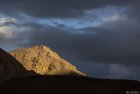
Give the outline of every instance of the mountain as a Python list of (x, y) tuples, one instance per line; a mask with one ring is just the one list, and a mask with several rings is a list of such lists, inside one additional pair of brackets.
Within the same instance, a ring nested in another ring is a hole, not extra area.
[(8, 53), (5, 51), (1, 49), (0, 50), (0, 83), (1, 83), (7, 80), (19, 77), (24, 77), (40, 75), (67, 75), (82, 76), (86, 76), (85, 74), (77, 70), (76, 67), (71, 64), (67, 61), (61, 58), (54, 52), (49, 48), (48, 47), (43, 45), (39, 45), (31, 48), (27, 48), (17, 49)]
[(14, 57), (29, 71), (31, 71), (31, 70), (38, 74), (43, 75), (69, 75), (86, 76), (85, 74), (76, 69), (76, 67), (60, 57), (59, 56), (58, 54), (53, 51), (48, 47), (44, 45), (37, 45), (39, 46), (35, 46), (30, 48), (25, 48), (17, 49), (13, 51), (10, 51), (9, 54), (10, 54)]
[(131, 80), (120, 80), (106, 79), (92, 78), (88, 77), (83, 73), (76, 69), (76, 67), (65, 60), (58, 56), (59, 55), (51, 50), (51, 49), (44, 45), (38, 45), (40, 46), (36, 46), (29, 48), (25, 48), (17, 49), (8, 53), (0, 48), (0, 94), (139, 94), (140, 92), (140, 83), (139, 81)]

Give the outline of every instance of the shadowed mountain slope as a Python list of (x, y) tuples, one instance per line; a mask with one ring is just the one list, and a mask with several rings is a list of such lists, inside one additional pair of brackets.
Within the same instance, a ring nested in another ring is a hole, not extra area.
[(0, 50), (0, 83), (9, 79), (23, 76), (27, 76), (31, 75), (30, 76), (34, 75), (38, 75), (37, 74), (31, 71), (27, 71), (16, 59), (5, 51), (1, 49)]

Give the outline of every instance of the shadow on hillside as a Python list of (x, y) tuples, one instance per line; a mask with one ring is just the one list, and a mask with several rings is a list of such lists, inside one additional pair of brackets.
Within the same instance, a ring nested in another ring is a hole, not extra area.
[(39, 75), (37, 74), (36, 73), (32, 71), (28, 71), (22, 66), (20, 62), (15, 59), (16, 58), (12, 56), (8, 53), (0, 48), (0, 83), (4, 81), (9, 79), (24, 76), (22, 77), (28, 76)]

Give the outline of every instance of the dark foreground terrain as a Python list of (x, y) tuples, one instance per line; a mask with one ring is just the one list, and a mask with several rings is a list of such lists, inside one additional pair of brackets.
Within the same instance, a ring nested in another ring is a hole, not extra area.
[[(124, 80), (115, 80), (103, 79), (99, 79), (84, 77), (66, 76), (38, 76), (36, 77), (20, 78), (7, 81), (7, 82), (1, 84), (0, 87), (0, 94), (131, 94), (139, 94), (140, 92), (140, 82), (136, 81)], [(128, 92), (129, 90), (129, 93)]]

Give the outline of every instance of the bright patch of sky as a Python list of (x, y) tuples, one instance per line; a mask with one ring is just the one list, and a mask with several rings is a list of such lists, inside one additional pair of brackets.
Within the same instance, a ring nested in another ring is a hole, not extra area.
[[(21, 24), (17, 22), (19, 22), (19, 20), (18, 19), (10, 17), (4, 16), (5, 17), (1, 16), (0, 17), (1, 17), (0, 20), (0, 35), (4, 36), (6, 38), (12, 38), (15, 34), (16, 36), (16, 33), (29, 30), (29, 28), (27, 27), (23, 27), (25, 26), (21, 27), (18, 27), (14, 24)], [(12, 25), (8, 25), (5, 23), (12, 23), (15, 25), (10, 24)]]
[(97, 9), (85, 11), (85, 15), (82, 16), (78, 18), (68, 19), (61, 19), (57, 18), (53, 19), (54, 18), (50, 19), (39, 19), (38, 22), (39, 23), (45, 26), (48, 26), (46, 25), (55, 27), (59, 25), (60, 25), (66, 28), (79, 29), (89, 27), (97, 27), (102, 25), (107, 22), (113, 21), (117, 21), (117, 20), (121, 19), (122, 14), (126, 11), (127, 11), (128, 7), (114, 7), (108, 6), (110, 7), (100, 8), (102, 9)]
[[(13, 32), (8, 32), (11, 30), (9, 26), (5, 26), (4, 24), (8, 22), (16, 22), (16, 20), (15, 19), (5, 18), (0, 18), (0, 35), (2, 35), (8, 38), (11, 37), (12, 33)], [(3, 25), (4, 25), (4, 26), (3, 27)]]
[(5, 23), (11, 22), (16, 23), (16, 19), (12, 18), (1, 18), (0, 21), (0, 25), (4, 24)]

